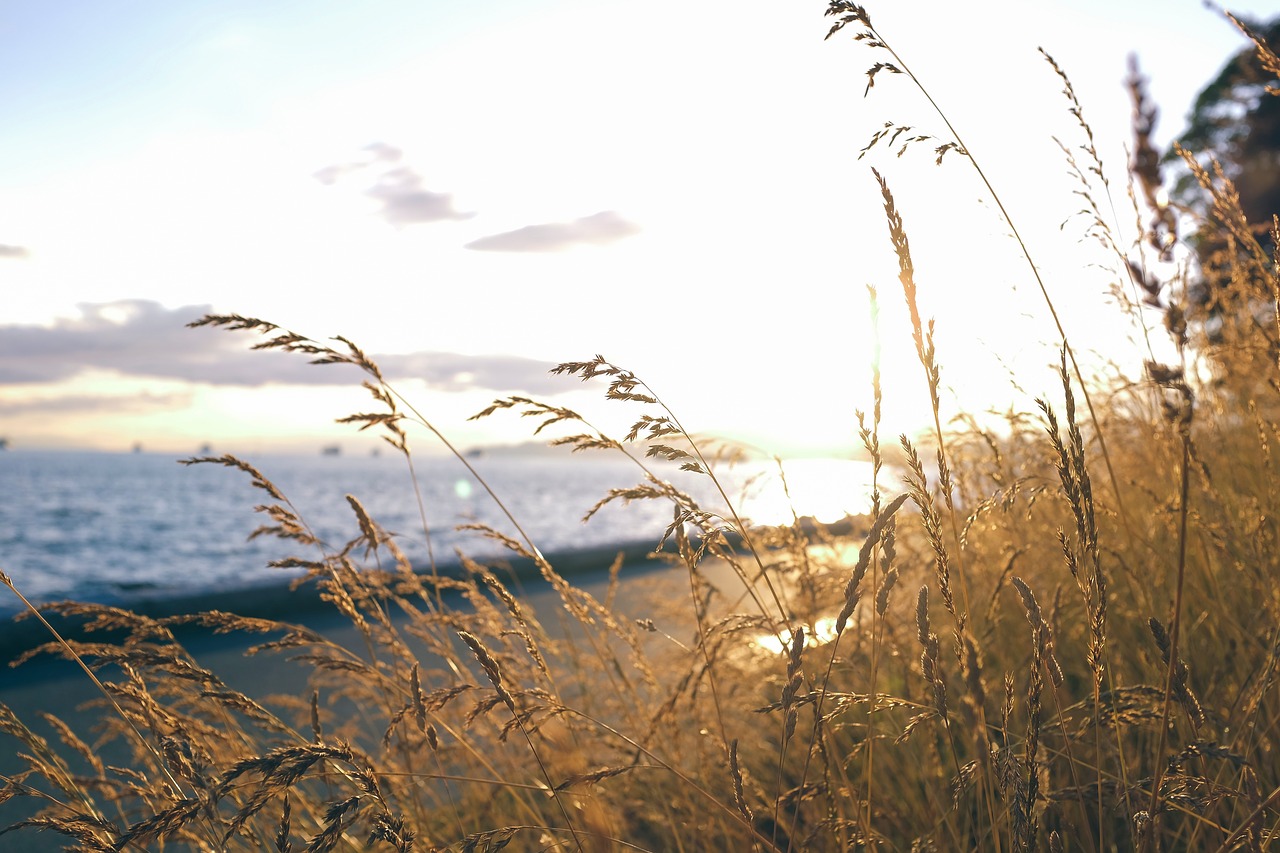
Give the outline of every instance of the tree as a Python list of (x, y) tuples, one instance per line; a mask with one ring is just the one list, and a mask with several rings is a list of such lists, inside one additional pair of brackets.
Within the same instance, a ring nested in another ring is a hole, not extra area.
[[(1280, 69), (1275, 68), (1264, 50), (1255, 43), (1232, 57), (1217, 76), (1198, 95), (1188, 120), (1188, 127), (1177, 142), (1186, 150), (1216, 157), (1240, 192), (1240, 206), (1249, 221), (1269, 230), (1272, 213), (1280, 212), (1280, 96)], [(1257, 40), (1269, 45), (1280, 45), (1280, 16), (1265, 24), (1241, 21)], [(1177, 190), (1189, 200), (1194, 200), (1193, 177), (1187, 176)]]
[[(1165, 157), (1185, 166), (1172, 194), (1175, 202), (1201, 222), (1189, 239), (1200, 268), (1188, 291), (1192, 307), (1198, 309), (1211, 343), (1221, 343), (1231, 327), (1251, 333), (1266, 329), (1267, 350), (1274, 349), (1274, 262), (1273, 215), (1280, 213), (1280, 61), (1267, 45), (1280, 43), (1280, 16), (1265, 23), (1231, 18), (1254, 43), (1231, 57), (1217, 76), (1197, 96), (1185, 131)], [(1259, 307), (1269, 303), (1271, 320), (1259, 319)]]

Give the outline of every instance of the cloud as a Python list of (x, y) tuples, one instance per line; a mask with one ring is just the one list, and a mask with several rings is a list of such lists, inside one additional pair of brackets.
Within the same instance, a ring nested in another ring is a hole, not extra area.
[(26, 248), (21, 246), (5, 244), (0, 244), (0, 259), (8, 258), (11, 259), (24, 259), (30, 256), (30, 251)]
[(395, 226), (449, 220), (469, 219), (476, 214), (459, 212), (453, 207), (452, 195), (434, 192), (425, 188), (422, 177), (408, 167), (401, 166), (384, 172), (373, 187), (366, 191), (366, 195), (382, 203), (380, 215)]
[(78, 414), (107, 413), (111, 414), (146, 413), (162, 410), (182, 409), (190, 405), (193, 395), (188, 393), (166, 394), (144, 393), (132, 395), (70, 395), (18, 400), (5, 399), (0, 405), (0, 417), (6, 418), (18, 415), (41, 414)]
[(465, 248), (481, 251), (533, 252), (552, 252), (568, 249), (578, 245), (604, 245), (639, 233), (641, 228), (623, 217), (615, 211), (603, 211), (568, 222), (554, 222), (526, 226), (515, 230), (486, 236), (466, 244)]
[(513, 356), (472, 356), (453, 353), (419, 352), (405, 355), (381, 355), (374, 358), (387, 378), (414, 378), (423, 380), (431, 387), (443, 391), (461, 391), (479, 388), (500, 391), (517, 389), (540, 394), (551, 394), (572, 390), (572, 384), (548, 375), (549, 370), (555, 365), (545, 362)]
[(403, 164), (404, 154), (399, 148), (379, 142), (365, 147), (359, 159), (326, 167), (314, 173), (314, 177), (325, 186), (333, 186), (352, 176), (375, 176), (362, 193), (380, 203), (379, 215), (389, 223), (399, 226), (442, 221), (470, 219), (475, 213), (458, 211), (454, 206), (452, 195), (428, 189), (421, 174), (409, 166)]
[(375, 170), (379, 167), (400, 162), (404, 153), (399, 149), (384, 143), (376, 142), (365, 147), (358, 158), (348, 162), (327, 166), (312, 174), (319, 182), (327, 186), (333, 186), (348, 175), (369, 170)]
[[(169, 309), (149, 300), (122, 300), (113, 303), (81, 303), (79, 318), (57, 320), (52, 326), (0, 325), (0, 386), (59, 382), (93, 369), (113, 371), (128, 376), (171, 379), (224, 386), (259, 387), (270, 384), (343, 385), (361, 382), (363, 373), (351, 365), (312, 365), (305, 355), (271, 350), (253, 352), (250, 347), (262, 339), (251, 333), (230, 333), (215, 329), (186, 329), (186, 324), (212, 311), (209, 305), (198, 305)], [(370, 355), (389, 380), (421, 379), (434, 389), (445, 391), (480, 390), (550, 394), (571, 389), (548, 374), (551, 363), (510, 355), (470, 356), (425, 351), (407, 354)]]

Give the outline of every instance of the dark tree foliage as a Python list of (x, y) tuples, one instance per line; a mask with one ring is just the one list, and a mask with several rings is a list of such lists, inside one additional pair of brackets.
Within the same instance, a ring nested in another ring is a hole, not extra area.
[[(1253, 43), (1231, 57), (1217, 76), (1199, 93), (1188, 119), (1188, 127), (1176, 143), (1193, 154), (1210, 171), (1215, 160), (1239, 193), (1239, 205), (1264, 253), (1269, 256), (1274, 249), (1270, 233), (1273, 214), (1280, 213), (1280, 77)], [(1190, 239), (1200, 261), (1202, 274), (1191, 290), (1192, 301), (1215, 314), (1223, 309), (1215, 292), (1229, 275), (1233, 260), (1222, 230), (1211, 217), (1212, 198), (1185, 168), (1173, 192), (1174, 200), (1201, 218), (1204, 224)], [(1268, 22), (1240, 21), (1257, 40), (1274, 47), (1280, 44), (1280, 16)], [(1181, 163), (1181, 157), (1171, 148), (1165, 159)]]
[[(1280, 86), (1280, 77), (1265, 68), (1256, 48), (1252, 44), (1231, 58), (1216, 78), (1199, 93), (1179, 144), (1193, 152), (1203, 152), (1217, 158), (1237, 185), (1243, 210), (1251, 222), (1265, 223), (1269, 227), (1272, 212), (1280, 212), (1280, 98), (1268, 92)], [(1273, 47), (1280, 44), (1280, 16), (1265, 24), (1244, 22), (1255, 35)], [(1188, 178), (1179, 188), (1180, 194), (1192, 193), (1194, 188)]]

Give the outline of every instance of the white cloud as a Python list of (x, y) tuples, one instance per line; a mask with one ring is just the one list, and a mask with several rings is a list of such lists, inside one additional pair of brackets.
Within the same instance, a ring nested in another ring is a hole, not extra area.
[(466, 244), (466, 248), (481, 251), (530, 252), (556, 252), (582, 245), (606, 245), (639, 233), (641, 228), (623, 217), (615, 211), (602, 211), (595, 214), (566, 222), (555, 222), (530, 225), (510, 231), (485, 236)]
[[(125, 376), (170, 379), (221, 386), (259, 387), (271, 384), (310, 385), (346, 385), (359, 383), (363, 375), (350, 365), (313, 365), (304, 354), (250, 350), (261, 339), (253, 334), (188, 329), (184, 326), (209, 312), (209, 306), (187, 306), (171, 310), (148, 300), (124, 300), (111, 303), (83, 303), (78, 318), (56, 320), (52, 326), (18, 325), (0, 326), (0, 386), (61, 382), (92, 371), (112, 371)], [(453, 392), (472, 390), (550, 394), (566, 390), (564, 383), (547, 374), (552, 365), (535, 359), (505, 355), (469, 355), (423, 351), (404, 354), (371, 354), (389, 380), (421, 380), (434, 389)]]
[(182, 409), (191, 405), (194, 396), (188, 393), (159, 393), (144, 392), (136, 394), (68, 394), (44, 396), (20, 399), (5, 399), (3, 403), (3, 417), (8, 418), (26, 415), (52, 415), (141, 414)]
[[(349, 162), (330, 165), (314, 173), (314, 177), (326, 186), (333, 186), (344, 180), (356, 180), (364, 177), (367, 185), (362, 194), (380, 203), (379, 215), (389, 223), (400, 226), (441, 221), (469, 219), (476, 214), (459, 211), (455, 208), (452, 195), (428, 189), (424, 178), (414, 168), (403, 164), (404, 154), (400, 149), (379, 141), (365, 147), (360, 158)], [(370, 174), (374, 176), (371, 183), (367, 183)]]

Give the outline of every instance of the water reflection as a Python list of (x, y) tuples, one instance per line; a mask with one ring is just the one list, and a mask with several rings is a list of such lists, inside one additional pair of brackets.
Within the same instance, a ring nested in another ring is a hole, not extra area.
[[(815, 648), (830, 642), (836, 638), (836, 617), (824, 617), (817, 620), (815, 624), (805, 629), (804, 644), (806, 648)], [(754, 644), (765, 651), (775, 654), (784, 654), (789, 653), (791, 645), (794, 641), (792, 632), (784, 629), (779, 635), (769, 634), (760, 634), (752, 638)]]
[(833, 523), (849, 515), (864, 515), (870, 510), (872, 465), (866, 461), (831, 459), (799, 459), (783, 461), (781, 475), (775, 463), (756, 463), (740, 477), (741, 481), (750, 481), (738, 508), (741, 514), (762, 525), (791, 524), (794, 515), (811, 517), (822, 523)]

